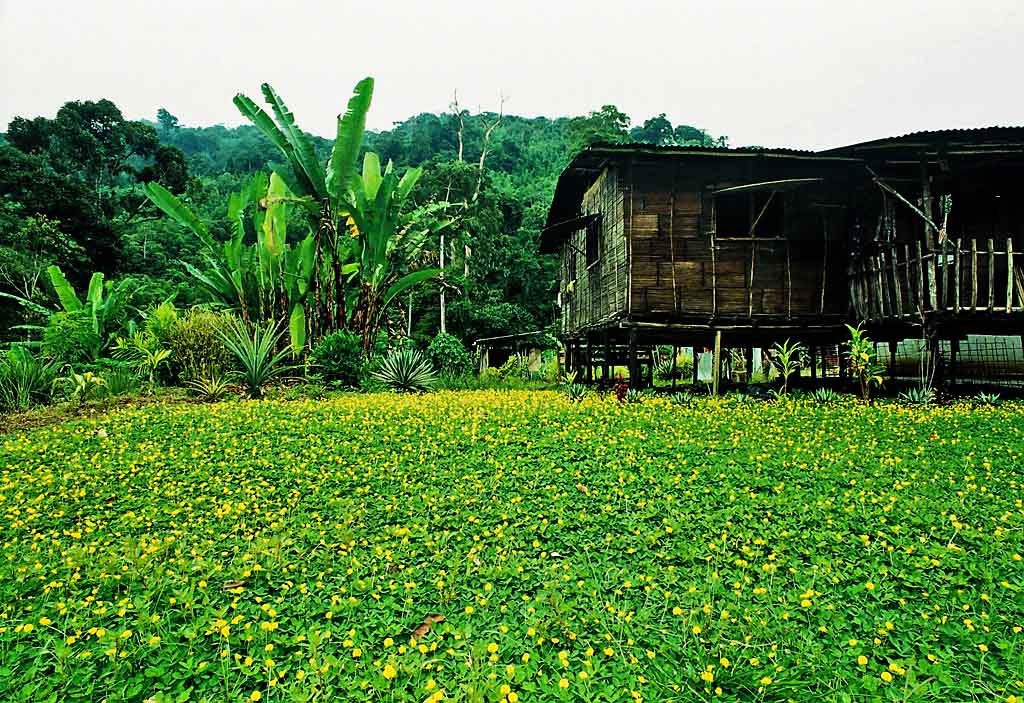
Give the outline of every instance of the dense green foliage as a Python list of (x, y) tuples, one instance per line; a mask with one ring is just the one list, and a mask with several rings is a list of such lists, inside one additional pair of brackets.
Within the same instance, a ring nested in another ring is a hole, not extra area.
[(310, 362), (315, 373), (322, 375), (325, 379), (344, 387), (358, 387), (363, 376), (367, 361), (359, 335), (349, 330), (339, 330), (323, 337), (310, 353)]
[(345, 395), (326, 401), (140, 407), (1, 440), (0, 655), (5, 700), (208, 700), (426, 700), (434, 694), (465, 701), (756, 700), (1007, 700), (1024, 695), (1024, 518), (1019, 479), (1024, 453), (1024, 406), (1013, 402), (994, 408), (790, 401), (756, 404), (695, 399), (680, 405), (653, 398), (630, 404), (591, 395), (574, 404), (556, 392), (505, 392)]
[[(326, 183), (333, 141), (303, 132), (269, 86), (268, 104), (282, 108), (275, 116), (289, 145), (283, 152), (271, 131), (252, 125), (237, 127), (186, 127), (169, 111), (161, 108), (154, 122), (126, 120), (111, 101), (68, 102), (54, 118), (16, 119), (8, 126), (7, 143), (0, 145), (0, 293), (11, 293), (52, 308), (53, 293), (43, 272), (48, 265), (59, 262), (73, 285), (85, 285), (94, 271), (129, 280), (137, 293), (136, 305), (157, 303), (172, 296), (180, 308), (199, 302), (220, 302), (223, 292), (192, 283), (185, 267), (206, 269), (210, 250), (198, 236), (160, 214), (144, 197), (143, 184), (159, 182), (197, 216), (218, 246), (238, 235), (239, 208), (245, 212), (241, 246), (255, 247), (258, 232), (251, 200), (229, 208), (231, 194), (251, 191), (252, 179), (276, 170), (294, 194), (317, 196)], [(369, 132), (351, 155), (361, 164), (363, 152), (377, 153), (382, 168), (391, 161), (397, 174), (423, 165), (423, 174), (411, 194), (413, 207), (449, 201), (444, 284), (448, 296), (447, 329), (468, 344), (477, 338), (544, 329), (552, 320), (554, 261), (537, 253), (537, 243), (557, 177), (574, 150), (598, 140), (712, 144), (723, 142), (696, 128), (671, 125), (662, 115), (631, 127), (629, 118), (610, 105), (583, 117), (552, 119), (456, 111), (417, 115), (385, 131)], [(440, 330), (439, 284), (431, 283), (400, 297), (381, 323), (392, 331), (408, 331), (425, 344)], [(0, 305), (0, 330), (22, 322), (40, 323), (39, 315), (24, 307)], [(419, 255), (423, 266), (438, 265), (440, 241), (436, 232), (425, 240)], [(291, 217), (294, 242), (300, 242), (305, 224), (300, 217)], [(240, 95), (235, 102), (255, 116), (255, 103)], [(7, 340), (25, 336), (7, 331)]]

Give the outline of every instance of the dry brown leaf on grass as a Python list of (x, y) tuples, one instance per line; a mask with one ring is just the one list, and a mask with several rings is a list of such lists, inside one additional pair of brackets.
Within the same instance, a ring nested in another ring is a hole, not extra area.
[(589, 491), (586, 486), (585, 487), (582, 483), (578, 483), (576, 487), (579, 490), (585, 495), (589, 496)]
[(424, 617), (423, 623), (413, 630), (411, 637), (418, 640), (428, 634), (433, 624), (440, 623), (445, 621), (445, 616), (438, 614), (429, 614)]
[(222, 588), (226, 591), (238, 588), (242, 588), (249, 584), (244, 580), (229, 580), (224, 583)]

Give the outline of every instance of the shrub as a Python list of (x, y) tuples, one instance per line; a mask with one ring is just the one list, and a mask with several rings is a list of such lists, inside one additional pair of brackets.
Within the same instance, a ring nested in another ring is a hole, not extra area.
[(151, 391), (156, 384), (158, 370), (171, 357), (171, 351), (160, 346), (160, 339), (147, 328), (145, 332), (136, 332), (128, 338), (118, 337), (115, 341), (113, 354), (116, 358), (129, 364), (137, 371), (145, 376), (148, 387)]
[(190, 392), (201, 400), (207, 402), (215, 402), (221, 400), (230, 391), (231, 387), (227, 377), (222, 375), (212, 375), (205, 377), (201, 377), (188, 381), (186, 385)]
[(506, 362), (497, 370), (497, 374), (500, 379), (504, 380), (512, 378), (523, 379), (529, 378), (529, 363), (526, 356), (518, 353), (510, 356)]
[(103, 347), (103, 340), (94, 330), (91, 318), (83, 310), (74, 312), (58, 312), (50, 316), (42, 335), (42, 349), (44, 356), (52, 360), (59, 366), (68, 364), (75, 365), (95, 360), (99, 357)]
[(995, 407), (1001, 405), (1001, 396), (997, 393), (993, 393), (979, 392), (974, 399), (977, 404)]
[(233, 372), (244, 385), (250, 399), (261, 399), (263, 395), (263, 387), (273, 379), (290, 369), (280, 364), (290, 353), (289, 347), (281, 348), (280, 342), (286, 330), (273, 321), (269, 321), (264, 325), (249, 325), (235, 318), (231, 318), (225, 330), (217, 331), (220, 338), (235, 357), (240, 369)]
[(370, 376), (379, 381), (392, 390), (407, 392), (420, 392), (429, 390), (437, 383), (437, 377), (428, 359), (424, 357), (422, 353), (415, 349), (406, 348), (394, 351), (380, 361), (379, 366)]
[(147, 313), (144, 325), (146, 332), (152, 335), (160, 345), (165, 346), (173, 333), (179, 319), (176, 308), (172, 303), (165, 301), (154, 307)]
[(439, 333), (430, 343), (427, 349), (427, 355), (441, 375), (450, 377), (463, 375), (471, 371), (473, 364), (472, 358), (460, 339), (451, 334)]
[(56, 373), (56, 365), (38, 360), (29, 350), (22, 347), (15, 347), (0, 358), (0, 409), (19, 410), (27, 409), (35, 404), (46, 403), (50, 400)]
[(851, 336), (850, 341), (846, 343), (848, 350), (848, 357), (852, 376), (858, 381), (863, 399), (869, 402), (872, 387), (881, 387), (883, 381), (882, 374), (884, 368), (877, 358), (872, 340), (862, 331), (860, 323), (856, 328), (846, 324)]
[(839, 401), (841, 397), (839, 393), (833, 389), (829, 388), (818, 388), (813, 392), (812, 397), (815, 401), (824, 404), (831, 404)]
[(776, 343), (772, 348), (772, 352), (773, 362), (782, 378), (781, 394), (785, 395), (788, 390), (789, 378), (800, 369), (800, 355), (804, 348), (800, 343), (791, 343), (788, 338), (784, 343)]
[(66, 397), (82, 405), (89, 399), (98, 398), (106, 392), (106, 382), (102, 377), (91, 371), (79, 373), (72, 371), (67, 376), (59, 379), (55, 383), (61, 386)]
[(139, 378), (130, 366), (124, 363), (120, 363), (111, 366), (100, 374), (105, 386), (106, 394), (110, 396), (119, 396), (133, 393), (139, 390), (140, 384)]
[(218, 333), (226, 328), (231, 317), (200, 308), (193, 308), (183, 315), (177, 316), (176, 322), (168, 329), (164, 345), (173, 353), (169, 361), (172, 380), (185, 381), (225, 374), (231, 365), (231, 353)]
[(899, 399), (910, 404), (929, 404), (935, 401), (935, 393), (933, 389), (926, 387), (913, 387), (904, 392), (899, 394)]
[(348, 387), (357, 387), (365, 372), (366, 360), (362, 347), (362, 341), (359, 335), (348, 330), (339, 330), (323, 337), (310, 354), (310, 362), (316, 366), (326, 380)]

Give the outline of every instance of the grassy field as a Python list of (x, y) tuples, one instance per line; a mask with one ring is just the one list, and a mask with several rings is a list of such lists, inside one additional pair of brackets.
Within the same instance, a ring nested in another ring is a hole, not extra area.
[(682, 406), (660, 399), (625, 405), (592, 397), (576, 406), (554, 392), (486, 391), (419, 396), (352, 395), (321, 402), (235, 402), (210, 406), (152, 405), (0, 438), (0, 699), (14, 701), (286, 701), (835, 700), (1024, 701), (1024, 405), (919, 407), (697, 400)]

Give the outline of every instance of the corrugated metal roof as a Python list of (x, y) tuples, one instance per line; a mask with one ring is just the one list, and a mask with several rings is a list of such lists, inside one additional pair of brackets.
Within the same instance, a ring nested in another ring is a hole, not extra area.
[(760, 154), (801, 155), (815, 155), (814, 151), (785, 148), (769, 148), (757, 146), (733, 147), (706, 146), (696, 145), (657, 145), (636, 142), (624, 143), (598, 142), (581, 151), (580, 155), (590, 152), (630, 152), (634, 153), (679, 154), (697, 153), (754, 155)]
[(834, 148), (818, 153), (827, 154), (837, 154), (869, 148), (894, 147), (902, 147), (932, 144), (990, 144), (995, 145), (1024, 143), (1024, 126), (989, 126), (985, 127), (917, 131), (897, 136), (886, 137)]

